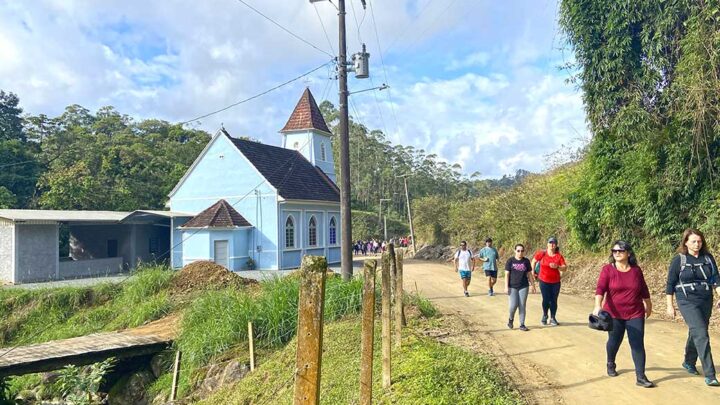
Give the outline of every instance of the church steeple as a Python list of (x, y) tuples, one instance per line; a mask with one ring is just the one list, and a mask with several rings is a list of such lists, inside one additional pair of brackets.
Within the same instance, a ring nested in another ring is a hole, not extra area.
[(283, 136), (282, 146), (285, 148), (298, 150), (306, 159), (319, 168), (334, 181), (336, 181), (332, 145), (332, 133), (328, 127), (310, 90), (306, 88), (287, 122), (280, 132)]
[(295, 108), (284, 127), (280, 132), (284, 133), (292, 131), (298, 131), (315, 129), (331, 135), (331, 133), (309, 88), (306, 88)]

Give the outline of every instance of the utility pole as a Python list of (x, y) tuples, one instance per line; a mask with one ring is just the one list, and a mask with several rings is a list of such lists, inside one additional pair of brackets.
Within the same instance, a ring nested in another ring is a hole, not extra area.
[(381, 198), (379, 201), (379, 225), (383, 225), (384, 233), (384, 240), (387, 241), (387, 234), (386, 219), (386, 215), (385, 217), (385, 221), (383, 221), (382, 208), (382, 203), (385, 201), (392, 201), (391, 199), (387, 199)]
[(417, 252), (412, 219), (411, 212), (411, 208), (409, 199), (409, 195), (407, 182), (407, 178), (408, 174), (406, 174), (397, 177), (402, 177), (404, 181), (404, 185), (406, 198), (409, 223), (411, 236), (411, 240), (413, 249), (413, 253)]
[(339, 84), (339, 109), (340, 121), (339, 125), (340, 149), (340, 159), (341, 223), (341, 274), (344, 281), (349, 281), (353, 275), (351, 241), (352, 235), (350, 177), (348, 97), (347, 80), (347, 60), (345, 14), (345, 0), (338, 0), (339, 32), (339, 58), (338, 62)]

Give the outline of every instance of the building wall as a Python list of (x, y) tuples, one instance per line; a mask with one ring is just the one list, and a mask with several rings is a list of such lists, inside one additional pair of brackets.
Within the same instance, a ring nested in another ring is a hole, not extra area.
[[(302, 255), (318, 255), (325, 256), (329, 263), (340, 263), (340, 246), (341, 236), (339, 203), (295, 203), (287, 202), (280, 204), (280, 225), (277, 232), (280, 236), (281, 256), (281, 268), (296, 268), (300, 266)], [(295, 224), (295, 248), (285, 248), (285, 224), (289, 216), (293, 217)], [(313, 215), (317, 220), (317, 246), (310, 246), (308, 242), (309, 236), (309, 222)], [(335, 218), (336, 230), (336, 239), (334, 244), (330, 244), (330, 233), (329, 226), (331, 218)]]
[[(196, 214), (215, 204), (219, 199), (224, 199), (255, 227), (249, 237), (253, 252), (252, 256), (260, 269), (278, 269), (277, 202), (278, 198), (276, 190), (267, 182), (238, 150), (226, 136), (220, 135), (214, 138), (205, 153), (171, 197), (169, 202), (171, 210)], [(175, 250), (175, 257), (185, 257), (185, 253)]]
[(14, 258), (14, 254), (15, 248), (13, 243), (14, 239), (15, 228), (13, 222), (8, 222), (0, 221), (0, 281), (15, 283)]
[(183, 266), (196, 261), (203, 260), (214, 261), (214, 245), (215, 241), (228, 240), (228, 266), (231, 271), (238, 271), (247, 269), (248, 251), (248, 241), (252, 230), (248, 228), (235, 230), (195, 230), (191, 229), (183, 231)]
[(16, 268), (16, 283), (21, 283), (56, 279), (58, 275), (59, 247), (58, 225), (38, 225), (16, 224), (16, 241), (17, 245)]
[(117, 249), (118, 257), (122, 257), (124, 266), (129, 267), (134, 264), (132, 229), (133, 225), (73, 225), (69, 227), (70, 235), (70, 256), (75, 260), (82, 260), (108, 258), (108, 240), (117, 240)]
[(183, 267), (183, 232), (180, 227), (191, 219), (191, 217), (176, 217), (171, 219), (171, 237), (170, 244), (172, 251), (171, 262), (171, 266), (177, 269)]
[[(141, 263), (151, 263), (161, 261), (169, 257), (168, 251), (170, 247), (170, 230), (169, 226), (165, 226), (148, 224), (138, 224), (136, 225), (130, 225), (131, 233), (134, 233), (134, 247), (131, 246), (131, 257), (135, 259), (134, 265)], [(151, 252), (151, 238), (157, 241), (152, 247), (157, 249), (155, 253)]]
[[(333, 152), (331, 140), (330, 136), (318, 132), (310, 131), (283, 133), (283, 147), (290, 149), (296, 149), (295, 144), (299, 145), (297, 149), (308, 161), (317, 166), (330, 177), (333, 181), (337, 182), (335, 172)], [(321, 144), (325, 145), (325, 155), (326, 159), (322, 161)]]

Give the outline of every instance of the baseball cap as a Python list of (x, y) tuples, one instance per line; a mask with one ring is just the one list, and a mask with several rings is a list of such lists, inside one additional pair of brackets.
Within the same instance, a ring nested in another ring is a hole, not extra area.
[(558, 242), (556, 238), (554, 237), (550, 237), (547, 241), (547, 243), (552, 243), (557, 244)]

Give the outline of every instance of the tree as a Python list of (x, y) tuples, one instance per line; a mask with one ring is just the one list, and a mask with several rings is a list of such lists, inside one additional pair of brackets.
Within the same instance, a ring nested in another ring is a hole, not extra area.
[(27, 141), (23, 128), (23, 121), (21, 117), (22, 109), (18, 107), (20, 99), (14, 94), (0, 90), (0, 205), (9, 208), (18, 208), (25, 207), (30, 204), (35, 191), (35, 185), (40, 169), (36, 160), (37, 144)]
[(25, 139), (23, 131), (21, 113), (22, 113), (22, 109), (18, 107), (19, 103), (19, 99), (17, 95), (0, 90), (0, 141), (11, 140), (19, 140), (24, 141)]

